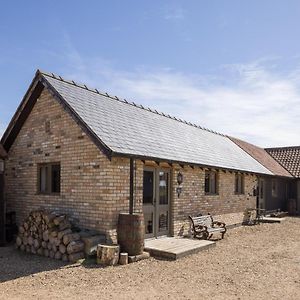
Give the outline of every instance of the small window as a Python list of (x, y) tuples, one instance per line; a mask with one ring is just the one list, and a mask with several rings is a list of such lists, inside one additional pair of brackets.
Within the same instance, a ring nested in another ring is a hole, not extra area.
[(277, 181), (276, 179), (272, 179), (272, 197), (277, 197), (278, 192), (278, 188)]
[(60, 193), (60, 185), (61, 177), (60, 172), (61, 174), (61, 168), (59, 163), (53, 163), (49, 164), (40, 164), (38, 167), (38, 175), (39, 183), (38, 185), (39, 193), (47, 194), (56, 193)]
[(218, 190), (217, 189), (217, 172), (213, 171), (205, 171), (205, 193), (208, 194), (217, 194)]
[(235, 193), (238, 194), (244, 194), (244, 175), (242, 174), (236, 173), (235, 176)]

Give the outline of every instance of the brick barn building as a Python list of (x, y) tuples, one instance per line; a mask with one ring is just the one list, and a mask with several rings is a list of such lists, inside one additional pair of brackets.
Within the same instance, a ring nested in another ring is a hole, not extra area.
[[(257, 204), (256, 190), (260, 177), (269, 180), (279, 178), (284, 181), (291, 180), (292, 176), (270, 157), (275, 169), (264, 163), (228, 137), (171, 116), (120, 99), (54, 75), (37, 71), (35, 77), (3, 136), (2, 142), (8, 154), (6, 173), (6, 185), (5, 194), (8, 211), (16, 211), (18, 223), (32, 210), (43, 208), (67, 213), (79, 226), (96, 230), (106, 234), (108, 240), (116, 241), (116, 227), (119, 213), (131, 211), (144, 213), (146, 237), (157, 237), (163, 235), (182, 235), (189, 231), (188, 214), (210, 213), (231, 225), (242, 224), (245, 209), (250, 207), (255, 208)], [(286, 198), (280, 196), (277, 206)]]

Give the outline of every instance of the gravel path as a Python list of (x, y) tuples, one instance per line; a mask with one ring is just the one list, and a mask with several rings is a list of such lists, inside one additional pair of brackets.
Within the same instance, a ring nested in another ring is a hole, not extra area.
[(70, 299), (165, 299), (300, 299), (300, 218), (288, 218), (283, 224), (265, 224), (249, 227), (242, 227), (230, 230), (223, 240), (217, 242), (217, 247), (190, 256), (176, 261), (165, 261), (152, 258), (148, 260), (124, 266), (101, 268), (92, 264), (81, 265), (77, 264), (68, 265), (52, 260), (19, 252), (10, 247), (0, 249), (0, 299), (27, 299), (32, 298), (55, 299), (59, 298)]

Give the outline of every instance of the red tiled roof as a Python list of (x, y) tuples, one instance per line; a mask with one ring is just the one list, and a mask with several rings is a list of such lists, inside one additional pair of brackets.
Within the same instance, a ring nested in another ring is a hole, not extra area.
[(260, 163), (265, 167), (270, 170), (273, 174), (279, 176), (292, 177), (292, 175), (279, 163), (271, 156), (268, 153), (265, 149), (259, 147), (244, 141), (231, 137), (230, 138), (230, 139)]
[(300, 146), (297, 146), (293, 147), (286, 147), (274, 148), (270, 148), (264, 149), (275, 159), (296, 178), (300, 178)]
[(0, 146), (0, 158), (5, 158), (7, 156), (6, 152), (3, 147), (1, 143)]

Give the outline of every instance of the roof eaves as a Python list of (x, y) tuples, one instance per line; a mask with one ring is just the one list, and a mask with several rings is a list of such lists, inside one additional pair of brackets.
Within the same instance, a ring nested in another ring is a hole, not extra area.
[(216, 169), (225, 170), (231, 172), (240, 172), (248, 174), (258, 175), (269, 176), (275, 176), (270, 170), (270, 174), (265, 173), (255, 172), (247, 170), (229, 168), (221, 166), (214, 165), (210, 165), (194, 163), (185, 161), (181, 161), (164, 158), (158, 157), (149, 156), (137, 155), (136, 154), (120, 152), (115, 151), (112, 153), (112, 157), (117, 157), (132, 158), (142, 160), (148, 160), (158, 162), (163, 162), (172, 164), (185, 165), (193, 166), (203, 168), (213, 169), (212, 168)]

